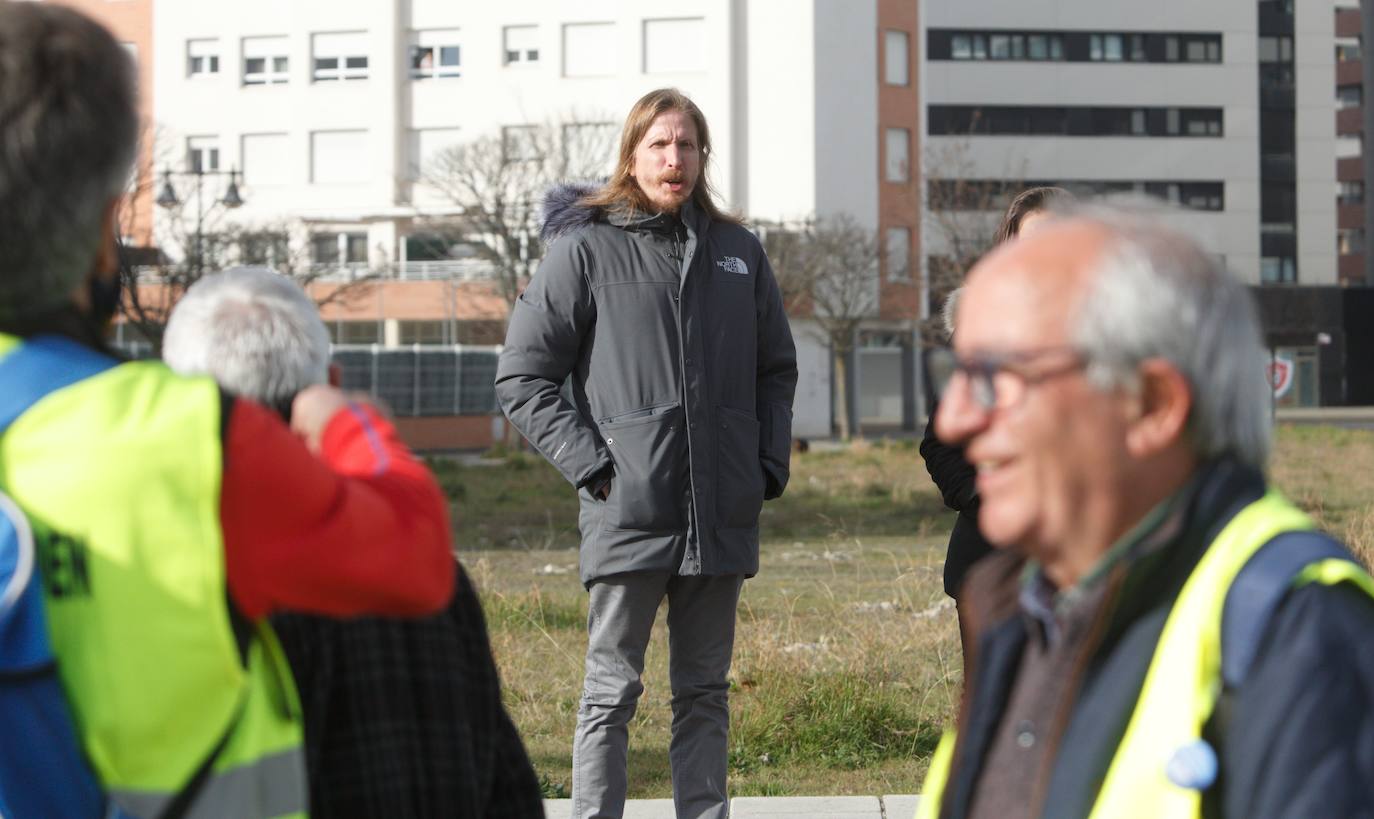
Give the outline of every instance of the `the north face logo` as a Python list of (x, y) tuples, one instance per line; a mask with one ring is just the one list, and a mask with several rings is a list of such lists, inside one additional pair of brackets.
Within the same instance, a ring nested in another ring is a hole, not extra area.
[(743, 260), (737, 257), (729, 256), (715, 262), (717, 266), (728, 272), (744, 276), (748, 276), (749, 272), (747, 265)]

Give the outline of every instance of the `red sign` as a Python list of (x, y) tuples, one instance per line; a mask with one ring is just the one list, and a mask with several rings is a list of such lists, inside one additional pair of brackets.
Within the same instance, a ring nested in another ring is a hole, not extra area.
[(1266, 371), (1275, 399), (1281, 398), (1287, 394), (1292, 388), (1295, 368), (1292, 359), (1278, 355), (1266, 364)]

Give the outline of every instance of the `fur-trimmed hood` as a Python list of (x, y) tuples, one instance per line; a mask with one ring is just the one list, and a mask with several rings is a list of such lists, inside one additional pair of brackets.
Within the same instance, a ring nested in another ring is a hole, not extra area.
[(562, 236), (592, 224), (600, 218), (601, 209), (580, 203), (580, 200), (598, 190), (599, 186), (592, 183), (574, 182), (554, 185), (546, 192), (542, 208), (542, 223), (539, 236), (547, 244)]

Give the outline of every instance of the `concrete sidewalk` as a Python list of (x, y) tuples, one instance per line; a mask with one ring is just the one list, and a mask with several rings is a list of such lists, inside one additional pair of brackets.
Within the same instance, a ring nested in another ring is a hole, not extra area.
[[(731, 800), (730, 819), (913, 819), (919, 797), (912, 795), (885, 795), (880, 796), (806, 797), (737, 797)], [(623, 819), (675, 819), (672, 799), (651, 799), (647, 800), (630, 800), (626, 805)], [(571, 800), (556, 800), (544, 800), (547, 819), (571, 819)]]

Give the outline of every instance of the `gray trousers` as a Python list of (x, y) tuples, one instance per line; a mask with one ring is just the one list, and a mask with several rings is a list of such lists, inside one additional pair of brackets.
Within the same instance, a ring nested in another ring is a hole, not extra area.
[(725, 819), (728, 812), (726, 785), (728, 746), (728, 674), (732, 654), (737, 604), (743, 580), (741, 575), (686, 577), (663, 572), (618, 575), (595, 581), (590, 589), (589, 638), (584, 685), (574, 742), (572, 797), (574, 819), (619, 819), (623, 813), (627, 788), (628, 726), (644, 688), (641, 682), (645, 651), (658, 607), (665, 595), (668, 599), (669, 669), (673, 718), (669, 752), (676, 814), (679, 819)]

